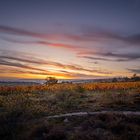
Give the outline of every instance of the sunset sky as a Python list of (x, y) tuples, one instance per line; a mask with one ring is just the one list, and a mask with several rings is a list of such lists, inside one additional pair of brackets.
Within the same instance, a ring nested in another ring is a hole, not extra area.
[(14, 79), (18, 78), (23, 79), (43, 79), (48, 76), (52, 76), (63, 79), (86, 79), (115, 77), (126, 76), (131, 76), (135, 73), (140, 76), (140, 0), (0, 0), (0, 79)]

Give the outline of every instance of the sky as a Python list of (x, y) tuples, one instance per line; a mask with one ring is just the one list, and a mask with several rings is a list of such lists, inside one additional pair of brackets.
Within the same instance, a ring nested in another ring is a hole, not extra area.
[(135, 73), (140, 76), (140, 0), (0, 0), (0, 79), (43, 79), (50, 76), (60, 79), (86, 79), (103, 78), (131, 76)]

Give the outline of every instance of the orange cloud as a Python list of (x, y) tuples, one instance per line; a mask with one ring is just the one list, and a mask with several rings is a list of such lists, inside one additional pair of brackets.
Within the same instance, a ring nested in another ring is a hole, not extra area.
[[(18, 53), (14, 55), (13, 52), (11, 57), (10, 52), (7, 52), (7, 55), (1, 55), (0, 58), (0, 66), (5, 68), (1, 70), (3, 74), (7, 73), (8, 76), (15, 74), (27, 74), (31, 76), (31, 75), (36, 77), (37, 76), (44, 77), (49, 76), (53, 76), (61, 78), (64, 77), (69, 79), (70, 78), (78, 78), (81, 76), (89, 77), (107, 75), (112, 74), (108, 72), (100, 70), (94, 69), (83, 68), (83, 67), (79, 65), (66, 64), (58, 63), (60, 62), (49, 61), (42, 59), (31, 57), (27, 55)], [(46, 70), (48, 66), (52, 69), (50, 69)], [(14, 57), (15, 56), (17, 57)]]

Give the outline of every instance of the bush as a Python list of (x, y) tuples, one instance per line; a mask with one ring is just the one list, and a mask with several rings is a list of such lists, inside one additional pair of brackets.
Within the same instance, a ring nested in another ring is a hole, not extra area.
[(48, 85), (56, 84), (58, 81), (55, 77), (47, 77), (45, 80), (45, 84)]

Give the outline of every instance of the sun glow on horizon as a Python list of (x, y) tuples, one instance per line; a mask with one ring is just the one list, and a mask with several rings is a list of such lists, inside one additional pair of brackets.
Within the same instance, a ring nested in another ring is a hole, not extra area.
[(5, 78), (24, 78), (43, 79), (48, 76), (52, 76), (61, 79), (91, 79), (101, 77), (121, 77), (130, 76), (134, 74), (140, 75), (140, 27), (139, 29), (140, 21), (140, 8), (133, 8), (136, 6), (136, 2), (118, 0), (117, 2), (111, 1), (101, 3), (97, 0), (84, 1), (79, 4), (79, 2), (75, 0), (71, 0), (65, 3), (64, 1), (54, 2), (50, 0), (34, 2), (25, 0), (21, 2), (8, 0), (8, 2), (2, 1), (0, 3), (0, 18), (1, 16), (0, 25), (0, 79)]

